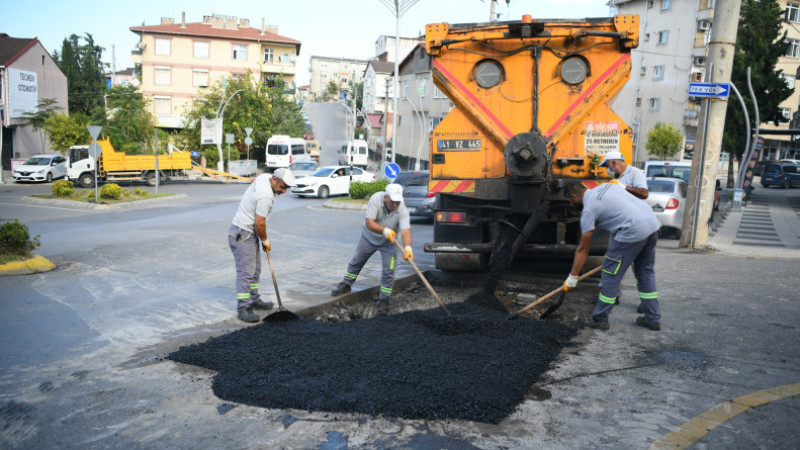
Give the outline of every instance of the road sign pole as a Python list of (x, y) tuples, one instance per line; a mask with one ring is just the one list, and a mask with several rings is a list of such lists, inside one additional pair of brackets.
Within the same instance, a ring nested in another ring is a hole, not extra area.
[(99, 161), (102, 153), (101, 149), (96, 141), (102, 129), (102, 126), (98, 126), (86, 125), (93, 142), (89, 145), (89, 155), (93, 158), (94, 170), (95, 203), (98, 203), (98, 183)]

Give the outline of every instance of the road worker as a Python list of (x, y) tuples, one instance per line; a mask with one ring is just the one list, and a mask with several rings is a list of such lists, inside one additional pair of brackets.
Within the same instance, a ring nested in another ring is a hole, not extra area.
[(611, 183), (605, 183), (589, 190), (579, 181), (572, 181), (565, 187), (565, 196), (574, 207), (582, 206), (581, 223), (581, 238), (575, 253), (572, 269), (564, 284), (565, 291), (574, 288), (588, 256), (594, 230), (600, 228), (611, 232), (611, 239), (602, 265), (599, 297), (588, 325), (601, 330), (609, 330), (608, 319), (619, 293), (620, 283), (628, 268), (632, 265), (639, 293), (641, 311), (644, 315), (637, 318), (636, 324), (655, 331), (660, 330), (660, 314), (654, 267), (656, 245), (661, 224), (648, 204), (630, 196), (622, 186)]
[(400, 184), (388, 184), (383, 192), (378, 192), (372, 195), (369, 199), (359, 241), (342, 281), (330, 292), (334, 297), (350, 292), (353, 284), (368, 259), (377, 251), (381, 252), (382, 264), (382, 272), (378, 305), (378, 314), (383, 315), (388, 313), (394, 278), (397, 246), (393, 243), (397, 237), (397, 232), (401, 233), (404, 246), (403, 258), (408, 261), (413, 259), (409, 212), (403, 201), (403, 189)]
[(604, 157), (599, 166), (604, 167), (610, 176), (628, 192), (638, 198), (646, 200), (649, 194), (645, 175), (643, 171), (631, 165), (626, 164), (624, 157), (619, 151), (613, 151), (607, 153)]
[(255, 179), (244, 193), (237, 212), (228, 231), (228, 241), (235, 260), (236, 274), (237, 317), (244, 322), (257, 322), (261, 319), (253, 310), (269, 310), (274, 306), (271, 301), (261, 301), (259, 287), (262, 257), (259, 249), (265, 252), (271, 251), (271, 244), (267, 236), (266, 225), (271, 213), (277, 196), (285, 192), (290, 187), (295, 186), (295, 177), (289, 169), (282, 168), (275, 171), (274, 175), (262, 174)]

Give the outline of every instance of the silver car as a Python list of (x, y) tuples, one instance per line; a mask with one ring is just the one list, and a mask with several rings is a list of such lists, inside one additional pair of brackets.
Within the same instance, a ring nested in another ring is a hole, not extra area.
[(658, 218), (662, 225), (662, 232), (673, 232), (676, 238), (680, 238), (683, 220), (686, 204), (686, 198), (688, 190), (688, 183), (682, 179), (657, 177), (647, 179), (647, 183), (649, 194), (646, 201), (651, 207)]
[(429, 171), (409, 171), (405, 172), (400, 172), (393, 182), (403, 186), (403, 191), (404, 201), (408, 209), (411, 216), (420, 216), (429, 218), (433, 218), (434, 214), (434, 207), (436, 199), (436, 194), (428, 191), (429, 175)]
[(31, 157), (22, 164), (15, 167), (12, 175), (15, 182), (28, 181), (42, 181), (51, 182), (55, 179), (64, 177), (66, 174), (66, 157), (59, 155), (38, 155)]

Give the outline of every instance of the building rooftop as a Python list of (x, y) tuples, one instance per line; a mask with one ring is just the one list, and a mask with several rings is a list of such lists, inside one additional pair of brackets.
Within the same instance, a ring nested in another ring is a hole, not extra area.
[(8, 66), (26, 51), (39, 41), (35, 38), (14, 38), (5, 33), (0, 33), (0, 65)]

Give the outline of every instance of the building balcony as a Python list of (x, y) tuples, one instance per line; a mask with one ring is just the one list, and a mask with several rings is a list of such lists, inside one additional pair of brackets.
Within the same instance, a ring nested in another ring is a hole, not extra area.
[(684, 126), (697, 127), (698, 125), (699, 114), (698, 110), (692, 109), (684, 109), (684, 120), (683, 122)]

